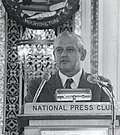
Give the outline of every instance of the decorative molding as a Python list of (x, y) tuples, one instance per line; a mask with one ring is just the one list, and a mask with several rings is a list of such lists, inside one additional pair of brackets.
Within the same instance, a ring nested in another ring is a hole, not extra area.
[(90, 64), (91, 73), (95, 74), (98, 73), (98, 37), (99, 39), (98, 35), (98, 31), (99, 23), (98, 25), (99, 17), (99, 0), (91, 0), (91, 47), (90, 51), (91, 49)]

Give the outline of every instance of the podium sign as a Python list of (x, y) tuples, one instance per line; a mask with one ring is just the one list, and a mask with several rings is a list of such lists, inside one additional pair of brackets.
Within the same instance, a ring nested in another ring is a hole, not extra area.
[(30, 115), (34, 114), (32, 115), (38, 115), (36, 114), (43, 115), (58, 115), (56, 116), (62, 115), (66, 116), (67, 115), (86, 115), (84, 114), (89, 115), (87, 114), (92, 115), (110, 115), (112, 110), (112, 105), (108, 102), (97, 102), (99, 103), (94, 102), (90, 103), (92, 102), (74, 102), (76, 103), (70, 102), (58, 102), (52, 103), (48, 102), (50, 103), (29, 103), (25, 104), (25, 107), (24, 114)]

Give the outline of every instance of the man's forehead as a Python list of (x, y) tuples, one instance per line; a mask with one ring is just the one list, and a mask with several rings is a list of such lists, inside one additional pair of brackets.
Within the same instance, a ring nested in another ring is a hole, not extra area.
[(77, 42), (76, 41), (69, 38), (70, 39), (61, 39), (57, 40), (56, 44), (55, 42), (55, 47), (60, 46), (76, 46), (77, 44)]

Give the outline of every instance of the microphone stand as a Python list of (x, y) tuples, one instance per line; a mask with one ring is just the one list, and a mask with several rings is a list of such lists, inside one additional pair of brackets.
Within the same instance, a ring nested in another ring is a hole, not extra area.
[(47, 80), (43, 79), (40, 84), (37, 90), (33, 99), (34, 104), (37, 100), (38, 98), (38, 97), (40, 94), (46, 82), (46, 81)]
[[(111, 123), (111, 132), (112, 134), (110, 135), (115, 135), (115, 122), (116, 118), (115, 105), (115, 97), (113, 93), (113, 89), (111, 93), (110, 91), (106, 86), (102, 85), (101, 86), (101, 87), (104, 91), (109, 97), (111, 105), (112, 105), (111, 118), (112, 122)], [(99, 85), (100, 85), (100, 84), (99, 83)]]

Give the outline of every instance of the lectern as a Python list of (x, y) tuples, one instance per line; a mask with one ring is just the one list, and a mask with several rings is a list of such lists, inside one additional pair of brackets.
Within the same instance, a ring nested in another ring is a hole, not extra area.
[[(23, 114), (19, 114), (17, 118), (18, 122), (19, 134), (28, 135), (112, 135), (111, 128), (111, 117), (112, 105), (108, 102), (53, 102), (55, 103), (51, 102), (45, 103), (47, 102), (39, 103), (26, 103), (24, 107), (24, 112)], [(116, 114), (115, 129), (115, 133), (116, 135), (120, 135), (120, 111), (116, 106)], [(119, 107), (119, 103), (117, 103), (118, 108)]]

